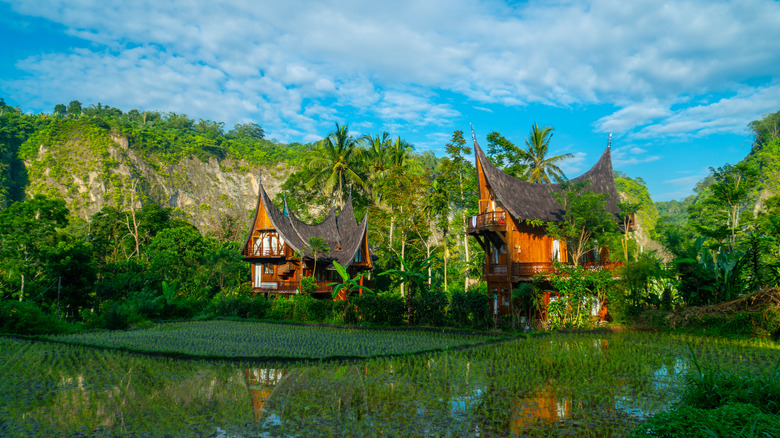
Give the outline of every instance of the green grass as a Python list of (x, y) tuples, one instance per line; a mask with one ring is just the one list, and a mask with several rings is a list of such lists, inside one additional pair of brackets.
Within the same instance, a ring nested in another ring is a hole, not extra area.
[(632, 433), (632, 437), (667, 437), (706, 438), (715, 436), (752, 437), (773, 437), (780, 436), (780, 356), (773, 367), (758, 370), (738, 367), (724, 367), (718, 362), (708, 366), (701, 365), (695, 353), (691, 351), (692, 366), (684, 376), (684, 384), (678, 392), (680, 396), (679, 401), (668, 411), (659, 413), (638, 426)]
[(237, 321), (190, 321), (159, 324), (149, 328), (136, 330), (91, 332), (45, 337), (51, 340), (70, 343), (120, 349), (130, 351), (214, 358), (305, 359), (350, 358), (367, 358), (385, 355), (396, 355), (426, 351), (444, 350), (487, 342), (501, 337), (476, 334), (414, 330), (383, 330), (296, 325)]

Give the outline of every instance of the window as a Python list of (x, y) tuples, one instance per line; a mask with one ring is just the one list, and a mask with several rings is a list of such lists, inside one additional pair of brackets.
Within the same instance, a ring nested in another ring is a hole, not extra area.
[(262, 275), (263, 265), (261, 264), (255, 264), (254, 267), (255, 278), (254, 279), (254, 287), (261, 287), (262, 279)]
[(274, 272), (274, 265), (273, 265), (269, 263), (265, 265), (265, 269), (264, 273), (267, 274), (272, 275)]
[(364, 260), (362, 247), (355, 255), (354, 262), (357, 263), (362, 263)]
[(264, 234), (262, 246), (263, 250), (262, 254), (265, 255), (269, 254), (270, 248), (270, 239), (268, 235), (266, 234), (265, 236)]

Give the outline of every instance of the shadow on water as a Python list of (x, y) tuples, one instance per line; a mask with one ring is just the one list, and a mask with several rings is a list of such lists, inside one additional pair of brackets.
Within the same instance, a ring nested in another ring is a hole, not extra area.
[[(0, 361), (6, 364), (0, 371), (0, 436), (46, 436), (77, 435), (148, 436), (354, 436), (535, 436), (541, 434), (563, 434), (609, 436), (625, 434), (646, 417), (669, 406), (688, 364), (685, 345), (671, 337), (660, 335), (554, 335), (543, 338), (525, 339), (463, 351), (345, 363), (293, 366), (186, 361), (0, 338)], [(761, 366), (761, 349), (744, 349), (729, 356), (733, 364)]]

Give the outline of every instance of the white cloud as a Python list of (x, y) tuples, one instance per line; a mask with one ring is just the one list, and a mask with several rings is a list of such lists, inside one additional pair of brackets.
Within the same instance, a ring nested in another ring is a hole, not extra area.
[(675, 137), (700, 137), (717, 133), (736, 133), (744, 131), (749, 122), (758, 118), (763, 114), (776, 111), (780, 100), (780, 84), (774, 83), (768, 86), (756, 88), (741, 87), (734, 96), (720, 99), (713, 103), (691, 106), (680, 109), (655, 123), (641, 129), (636, 136), (640, 138)]
[(651, 162), (659, 160), (662, 156), (658, 155), (648, 154), (646, 149), (634, 146), (624, 146), (626, 147), (614, 148), (612, 151), (613, 167), (620, 167)]
[(564, 172), (568, 178), (573, 178), (578, 176), (582, 173), (588, 169), (584, 169), (585, 161), (588, 153), (582, 152), (575, 152), (573, 158), (568, 159), (560, 163), (559, 166)]
[[(119, 105), (197, 112), (197, 116), (232, 122), (253, 119), (284, 140), (295, 133), (311, 136), (324, 132), (345, 111), (378, 118), (387, 126), (440, 126), (461, 116), (457, 108), (421, 88), (459, 93), (478, 104), (524, 105), (529, 103), (562, 106), (596, 103), (613, 105), (618, 110), (596, 122), (597, 130), (623, 132), (646, 138), (739, 131), (759, 114), (776, 109), (778, 86), (767, 82), (780, 71), (780, 53), (775, 46), (780, 37), (780, 4), (768, 0), (718, 1), (692, 0), (675, 2), (602, 0), (519, 3), (516, 7), (492, 0), (411, 0), (381, 3), (347, 0), (284, 2), (237, 0), (216, 3), (203, 0), (108, 2), (93, 0), (30, 0), (11, 4), (16, 11), (64, 24), (68, 33), (95, 43), (91, 49), (36, 56), (18, 64), (31, 77), (1, 83), (4, 87), (48, 105), (72, 98), (101, 100)], [(710, 104), (702, 100), (712, 95), (731, 96)], [(745, 84), (757, 84), (764, 88), (756, 90)]]

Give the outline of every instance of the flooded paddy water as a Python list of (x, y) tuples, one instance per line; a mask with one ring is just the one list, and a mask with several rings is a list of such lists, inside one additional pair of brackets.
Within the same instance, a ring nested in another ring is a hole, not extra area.
[(670, 406), (694, 352), (702, 363), (737, 369), (758, 371), (774, 365), (779, 353), (777, 345), (644, 333), (591, 333), (587, 334), (554, 334), (522, 338), (466, 350), (346, 362), (296, 363), (228, 362), (154, 357), (68, 345), (0, 338), (0, 436), (208, 436), (212, 437), (295, 436), (623, 436), (646, 417)]

